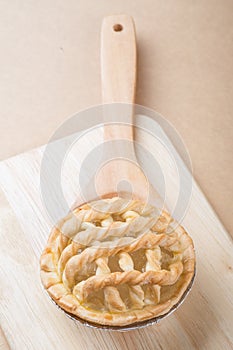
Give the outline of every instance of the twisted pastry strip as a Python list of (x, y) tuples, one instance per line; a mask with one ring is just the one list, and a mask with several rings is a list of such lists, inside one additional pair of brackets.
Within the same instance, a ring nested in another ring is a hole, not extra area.
[[(135, 309), (141, 309), (144, 305), (144, 292), (141, 286), (140, 285), (137, 285), (133, 286), (129, 286), (129, 296), (132, 304)], [(124, 252), (119, 254), (120, 259), (119, 260), (119, 265), (123, 271), (134, 271), (134, 264), (133, 260), (129, 254)]]
[[(113, 312), (120, 311), (124, 311), (126, 310), (126, 306), (120, 296), (120, 294), (118, 290), (114, 287), (109, 286), (105, 288), (104, 287), (105, 305), (109, 311)], [(108, 259), (109, 258), (105, 257), (104, 258), (100, 258), (96, 260), (96, 263), (98, 267), (96, 271), (96, 275), (107, 275), (111, 273), (111, 271), (109, 267), (108, 266)]]
[(105, 199), (101, 200), (93, 201), (89, 204), (86, 204), (80, 207), (82, 209), (93, 210), (95, 213), (104, 214), (108, 213), (121, 215), (130, 210), (136, 211), (139, 215), (144, 216), (148, 216), (150, 215), (157, 216), (159, 212), (158, 209), (148, 204), (143, 203), (139, 200), (129, 200), (122, 198), (118, 197), (114, 197), (110, 199)]
[(59, 277), (62, 278), (62, 274), (67, 262), (68, 262), (71, 257), (74, 256), (84, 248), (82, 245), (78, 244), (75, 242), (71, 242), (70, 244), (66, 246), (64, 250), (62, 252), (58, 261), (57, 270)]
[[(53, 260), (58, 266), (58, 275), (61, 276), (67, 261), (74, 255), (76, 255), (80, 248), (89, 244), (100, 245), (102, 241), (110, 236), (115, 238), (113, 239), (118, 241), (119, 245), (129, 244), (133, 241), (126, 238), (132, 235), (135, 238), (150, 228), (161, 233), (161, 223), (164, 230), (165, 221), (170, 217), (164, 213), (157, 221), (156, 216), (159, 210), (149, 205), (145, 205), (138, 201), (129, 201), (125, 205), (125, 200), (118, 198), (114, 198), (106, 200), (99, 201), (97, 206), (97, 202), (93, 202), (95, 209), (90, 204), (86, 204), (74, 210), (74, 212), (69, 214), (59, 222), (56, 228), (54, 228), (49, 240), (47, 248), (44, 255), (50, 252), (53, 256)], [(119, 215), (121, 220), (125, 220), (125, 222), (114, 222), (112, 216), (104, 212), (107, 208), (113, 213)], [(94, 220), (100, 220), (102, 228), (97, 227), (92, 223), (84, 220)], [(111, 242), (107, 242), (106, 247), (112, 244)], [(96, 210), (101, 207), (102, 213)], [(68, 242), (72, 239), (71, 246)], [(67, 243), (70, 248), (67, 249)], [(145, 215), (145, 217), (141, 216), (139, 215)]]
[[(102, 241), (110, 236), (114, 237), (131, 236), (136, 237), (155, 225), (158, 218), (158, 210), (148, 205), (143, 206), (136, 201), (129, 201), (127, 208), (122, 209), (122, 201), (115, 200), (109, 202), (104, 206), (103, 201), (99, 201), (98, 206), (102, 205), (102, 210), (106, 210), (106, 205), (108, 210), (119, 210), (112, 213), (119, 218), (113, 221), (112, 216), (107, 212), (98, 212), (89, 205), (85, 205), (75, 210), (73, 214), (72, 213), (67, 216), (66, 220), (61, 220), (58, 227), (63, 234), (71, 238), (78, 243), (88, 246), (95, 241)], [(101, 227), (95, 225), (93, 222), (99, 223)], [(136, 213), (135, 209), (140, 210)], [(117, 203), (117, 209), (115, 207)]]
[[(109, 257), (118, 253), (122, 250), (122, 247), (115, 247), (111, 249), (99, 248), (90, 247), (85, 249), (81, 254), (73, 256), (67, 263), (64, 270), (62, 278), (67, 288), (70, 289), (75, 285), (75, 277), (84, 266), (103, 256)], [(178, 244), (177, 240), (176, 233), (169, 236), (165, 234), (161, 234), (157, 235), (154, 233), (148, 232), (150, 233), (145, 234), (135, 241), (128, 246), (124, 246), (124, 252), (132, 252), (141, 248), (153, 248), (158, 245), (172, 251), (178, 249), (177, 244)]]
[[(147, 263), (146, 264), (146, 271), (160, 271), (161, 269), (161, 262), (160, 264), (161, 256), (161, 251), (159, 246), (157, 246), (153, 249), (147, 249), (146, 252)], [(159, 303), (160, 299), (160, 292), (161, 288), (158, 284), (156, 285), (149, 285), (146, 290), (146, 294), (144, 300), (145, 304), (152, 304)]]
[(97, 241), (100, 242), (105, 241), (107, 238), (112, 237), (117, 241), (118, 238), (130, 236), (134, 238), (141, 235), (149, 229), (155, 224), (156, 220), (155, 218), (137, 217), (129, 222), (114, 221), (107, 227), (100, 227), (93, 225), (89, 223), (85, 223), (86, 229), (77, 233), (73, 238), (74, 241), (78, 243), (83, 245), (88, 246), (92, 244)]
[(143, 273), (137, 270), (122, 272), (114, 272), (106, 276), (102, 275), (98, 276), (93, 276), (84, 281), (81, 282), (76, 285), (73, 290), (73, 293), (81, 302), (87, 298), (90, 293), (94, 290), (98, 290), (108, 286), (114, 286), (127, 283), (129, 285), (135, 286), (136, 285), (160, 284), (160, 286), (171, 285), (175, 283), (183, 272), (183, 265), (181, 260), (170, 265), (169, 270), (151, 271), (147, 271)]

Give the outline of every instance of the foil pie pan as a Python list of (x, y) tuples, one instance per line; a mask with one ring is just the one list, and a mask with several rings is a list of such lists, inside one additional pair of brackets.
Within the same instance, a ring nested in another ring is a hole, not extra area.
[(73, 320), (77, 326), (82, 325), (92, 328), (97, 329), (101, 329), (107, 331), (115, 331), (124, 332), (128, 331), (135, 330), (156, 324), (161, 320), (173, 313), (183, 302), (190, 291), (192, 287), (195, 278), (196, 272), (196, 267), (194, 270), (194, 274), (187, 288), (183, 294), (180, 299), (168, 312), (164, 314), (144, 321), (132, 323), (133, 324), (122, 326), (114, 326), (102, 325), (87, 321), (67, 312), (63, 309), (49, 296), (51, 300), (57, 307), (59, 309), (69, 318)]

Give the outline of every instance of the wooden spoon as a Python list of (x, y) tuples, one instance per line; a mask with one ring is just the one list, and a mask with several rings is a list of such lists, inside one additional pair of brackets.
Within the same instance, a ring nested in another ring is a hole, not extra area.
[(135, 29), (133, 20), (129, 15), (122, 14), (105, 17), (102, 24), (101, 41), (101, 66), (102, 92), (104, 107), (105, 124), (104, 128), (105, 150), (108, 154), (108, 161), (103, 164), (96, 175), (95, 184), (97, 193), (99, 197), (110, 197), (114, 194), (118, 193), (121, 197), (137, 198), (150, 203), (161, 207), (162, 201), (159, 195), (149, 182), (137, 160), (134, 147), (134, 129), (133, 125), (134, 105), (136, 81), (136, 44)]

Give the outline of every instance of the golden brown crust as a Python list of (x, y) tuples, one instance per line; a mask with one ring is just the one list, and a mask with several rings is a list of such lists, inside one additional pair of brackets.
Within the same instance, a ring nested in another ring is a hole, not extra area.
[(176, 224), (167, 212), (159, 213), (157, 209), (136, 200), (127, 202), (121, 198), (113, 198), (83, 205), (76, 209), (65, 218), (59, 222), (58, 226), (52, 230), (47, 244), (41, 256), (40, 262), (42, 283), (54, 301), (67, 312), (85, 320), (102, 325), (123, 326), (153, 318), (167, 313), (181, 298), (193, 278), (195, 266), (195, 257), (192, 239), (188, 235), (182, 227)]

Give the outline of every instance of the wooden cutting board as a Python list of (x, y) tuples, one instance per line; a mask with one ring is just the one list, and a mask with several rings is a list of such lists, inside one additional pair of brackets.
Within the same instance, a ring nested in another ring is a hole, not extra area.
[[(68, 319), (48, 298), (40, 283), (39, 270), (39, 257), (47, 239), (51, 225), (41, 200), (40, 185), (40, 165), (45, 147), (42, 147), (9, 159), (0, 163), (0, 185), (4, 192), (7, 202), (2, 198), (0, 218), (0, 274), (1, 302), (0, 306), (1, 320), (1, 326), (6, 339), (2, 339), (0, 349), (8, 348), (21, 350), (26, 349), (50, 350), (77, 349), (206, 349), (233, 349), (233, 303), (232, 299), (233, 291), (233, 245), (229, 236), (198, 186), (194, 180), (192, 195), (188, 210), (182, 223), (194, 240), (197, 259), (197, 273), (193, 288), (184, 303), (173, 314), (156, 325), (141, 329), (122, 333), (111, 331), (97, 330), (74, 324), (72, 320)], [(97, 144), (102, 136), (101, 130), (91, 139), (84, 139), (77, 156), (81, 160), (91, 143)], [(70, 156), (68, 164), (68, 173), (64, 177), (69, 185), (72, 181), (72, 177), (76, 168)], [(72, 190), (73, 182), (71, 189), (66, 188), (68, 196), (71, 201), (75, 198), (75, 194)]]

